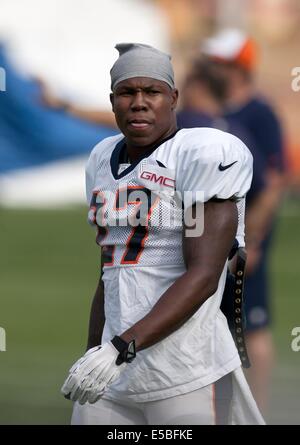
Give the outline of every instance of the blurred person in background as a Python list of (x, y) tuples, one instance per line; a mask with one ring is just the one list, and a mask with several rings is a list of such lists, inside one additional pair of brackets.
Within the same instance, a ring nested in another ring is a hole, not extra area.
[(247, 195), (247, 202), (252, 201), (253, 197), (260, 194), (265, 189), (265, 181), (263, 175), (263, 162), (262, 157), (255, 145), (254, 141), (249, 131), (240, 124), (235, 117), (228, 116), (224, 116), (224, 111), (227, 95), (227, 82), (225, 77), (220, 75), (218, 67), (205, 58), (199, 58), (194, 61), (189, 72), (188, 72), (182, 88), (181, 108), (177, 115), (178, 128), (209, 127), (219, 129), (230, 133), (238, 137), (245, 143), (252, 153), (254, 160), (253, 178), (250, 190)]
[(247, 342), (250, 358), (252, 365), (247, 375), (258, 404), (264, 413), (267, 409), (271, 374), (274, 361), (274, 347), (270, 327), (270, 293), (268, 275), (268, 261), (277, 210), (281, 199), (284, 183), (284, 166), (282, 133), (280, 123), (271, 105), (256, 90), (254, 70), (257, 63), (257, 51), (255, 42), (243, 32), (235, 29), (228, 29), (221, 32), (212, 37), (205, 40), (202, 47), (203, 54), (213, 63), (217, 66), (219, 74), (227, 82), (227, 95), (224, 116), (228, 119), (233, 119), (245, 129), (251, 137), (260, 156), (260, 167), (263, 171), (265, 183), (264, 193), (258, 194), (248, 201), (246, 217), (247, 279), (245, 285), (245, 299)]

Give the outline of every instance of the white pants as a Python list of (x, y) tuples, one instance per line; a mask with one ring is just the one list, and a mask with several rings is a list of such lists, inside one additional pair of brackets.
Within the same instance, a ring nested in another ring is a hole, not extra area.
[(150, 402), (140, 403), (129, 401), (114, 401), (106, 399), (101, 399), (94, 404), (87, 403), (83, 406), (75, 402), (71, 424), (76, 425), (192, 425), (235, 424), (265, 424), (258, 410), (241, 369), (240, 368), (212, 384), (189, 393), (166, 399)]
[(75, 425), (85, 425), (89, 424), (104, 425), (172, 425), (180, 424), (182, 425), (189, 424), (214, 424), (213, 390), (211, 385), (196, 391), (170, 398), (156, 401), (143, 403), (129, 402), (117, 402), (106, 399), (101, 399), (94, 404), (86, 404), (82, 406), (76, 402), (74, 406), (73, 414), (71, 423)]

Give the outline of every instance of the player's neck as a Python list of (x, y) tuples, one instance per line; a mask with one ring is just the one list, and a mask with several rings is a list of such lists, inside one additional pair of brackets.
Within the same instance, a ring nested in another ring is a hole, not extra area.
[(148, 145), (139, 145), (130, 140), (126, 139), (126, 145), (128, 157), (131, 163), (135, 161), (140, 157), (152, 151), (177, 131), (177, 124), (175, 120), (174, 124), (170, 127), (168, 131), (164, 133), (155, 141)]

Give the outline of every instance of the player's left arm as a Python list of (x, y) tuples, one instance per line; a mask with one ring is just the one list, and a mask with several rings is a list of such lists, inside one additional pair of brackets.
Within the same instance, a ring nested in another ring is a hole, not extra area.
[(235, 238), (237, 227), (238, 217), (236, 203), (229, 200), (223, 201), (210, 201), (204, 204), (204, 230), (202, 235), (198, 237), (185, 237), (186, 229), (183, 235), (183, 251), (187, 270), (161, 297), (149, 313), (126, 331), (121, 334), (121, 338), (127, 342), (135, 340), (137, 350), (142, 350), (160, 341), (182, 326), (200, 307), (204, 302), (216, 292), (220, 276), (222, 272)]

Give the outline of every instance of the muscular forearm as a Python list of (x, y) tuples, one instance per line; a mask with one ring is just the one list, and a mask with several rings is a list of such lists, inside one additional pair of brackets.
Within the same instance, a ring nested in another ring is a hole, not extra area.
[(212, 277), (203, 270), (199, 273), (199, 268), (191, 268), (178, 279), (162, 296), (152, 309), (146, 316), (125, 332), (121, 336), (124, 340), (128, 342), (135, 338), (135, 341), (137, 350), (142, 350), (156, 343), (172, 333), (185, 323), (216, 290), (217, 277)]
[(101, 279), (100, 280), (94, 296), (91, 308), (90, 315), (89, 326), (88, 339), (87, 350), (101, 343), (101, 339), (104, 326), (105, 319), (104, 310), (104, 292), (103, 283)]
[(179, 278), (174, 283), (160, 298), (148, 314), (120, 336), (127, 342), (135, 338), (137, 350), (146, 348), (160, 341), (184, 324), (217, 289), (219, 279), (234, 241), (237, 222), (237, 212), (235, 203), (229, 202), (217, 203), (210, 202), (205, 205), (205, 228), (202, 236), (195, 238), (184, 238), (183, 245), (183, 252), (187, 269), (185, 273)]

